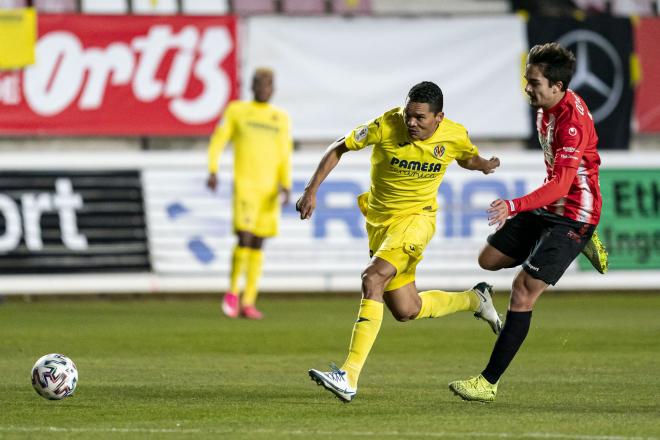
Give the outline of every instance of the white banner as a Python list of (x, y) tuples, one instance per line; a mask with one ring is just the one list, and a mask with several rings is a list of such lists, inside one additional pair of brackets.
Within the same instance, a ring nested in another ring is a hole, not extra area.
[(276, 87), (274, 102), (291, 113), (294, 138), (302, 140), (331, 139), (339, 137), (358, 125), (394, 107), (402, 105), (411, 86), (426, 79), (435, 82), (444, 90), (446, 116), (466, 126), (474, 138), (521, 138), (529, 136), (529, 110), (521, 88), (521, 57), (526, 49), (525, 22), (516, 15), (487, 17), (418, 18), (254, 17), (247, 19), (243, 49), (242, 96), (251, 99), (251, 76), (256, 66), (270, 66), (276, 70)]
[[(123, 169), (128, 166), (141, 170), (153, 273), (130, 274), (1, 276), (2, 294), (23, 293), (138, 292), (222, 292), (228, 288), (229, 255), (235, 242), (231, 224), (231, 154), (224, 156), (221, 167), (219, 192), (213, 193), (206, 189), (206, 155), (202, 152), (179, 152), (103, 154), (80, 153), (21, 154), (3, 155), (1, 170), (71, 169), (102, 170)], [(301, 221), (291, 205), (283, 210), (279, 236), (266, 241), (264, 275), (261, 285), (262, 291), (304, 292), (337, 291), (359, 291), (360, 273), (368, 263), (368, 250), (363, 218), (356, 207), (355, 196), (369, 187), (369, 151), (347, 153), (319, 190), (317, 210), (311, 220)], [(426, 250), (424, 259), (418, 267), (418, 288), (466, 289), (482, 280), (492, 283), (499, 290), (509, 290), (516, 269), (488, 272), (478, 268), (477, 256), (492, 228), (488, 226), (485, 211), (490, 201), (498, 197), (509, 198), (525, 193), (541, 184), (545, 172), (540, 152), (507, 152), (499, 154), (503, 164), (495, 174), (487, 176), (452, 165), (440, 189), (437, 233)], [(558, 289), (654, 289), (660, 270), (614, 270), (603, 276), (590, 269), (581, 271), (574, 262), (557, 285)], [(609, 170), (620, 168), (660, 168), (660, 154), (644, 154), (644, 158), (627, 153), (603, 153), (603, 163)], [(318, 152), (294, 154), (294, 200), (298, 197), (322, 154)], [(496, 152), (482, 151), (487, 157)]]

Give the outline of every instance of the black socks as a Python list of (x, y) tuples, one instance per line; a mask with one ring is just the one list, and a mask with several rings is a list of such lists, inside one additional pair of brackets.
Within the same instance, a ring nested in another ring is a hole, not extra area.
[(482, 373), (485, 379), (492, 384), (496, 383), (512, 361), (527, 335), (530, 326), (532, 311), (522, 312), (518, 312), (508, 311), (504, 326), (495, 344), (488, 364)]

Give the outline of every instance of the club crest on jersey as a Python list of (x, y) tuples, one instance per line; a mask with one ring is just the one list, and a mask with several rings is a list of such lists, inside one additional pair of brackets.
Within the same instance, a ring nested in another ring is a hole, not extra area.
[(360, 142), (367, 138), (368, 132), (368, 126), (364, 125), (356, 129), (354, 137), (356, 142)]
[(444, 155), (445, 151), (445, 147), (440, 145), (436, 145), (433, 151), (433, 156), (438, 159), (439, 159)]

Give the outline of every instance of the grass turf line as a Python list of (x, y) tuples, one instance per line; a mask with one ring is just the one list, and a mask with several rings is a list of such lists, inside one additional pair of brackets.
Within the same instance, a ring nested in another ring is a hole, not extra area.
[[(7, 302), (0, 307), (0, 438), (29, 438), (60, 430), (69, 438), (232, 438), (332, 438), (336, 437), (479, 438), (554, 438), (606, 440), (618, 436), (622, 440), (660, 437), (660, 354), (660, 295), (641, 294), (597, 295), (546, 294), (534, 312), (530, 335), (502, 381), (495, 405), (465, 403), (446, 390), (448, 381), (481, 372), (495, 339), (487, 325), (466, 313), (419, 322), (399, 323), (386, 314), (380, 335), (364, 370), (356, 400), (344, 406), (306, 376), (307, 368), (324, 368), (328, 361), (343, 362), (357, 310), (358, 298), (265, 299), (259, 303), (268, 316), (263, 322), (222, 319), (218, 301), (201, 300), (143, 301), (48, 301), (31, 303)], [(78, 366), (80, 383), (75, 396), (60, 402), (49, 402), (36, 395), (30, 386), (29, 369), (39, 356), (58, 351), (70, 356)], [(506, 309), (506, 295), (497, 293), (496, 304), (501, 312)]]

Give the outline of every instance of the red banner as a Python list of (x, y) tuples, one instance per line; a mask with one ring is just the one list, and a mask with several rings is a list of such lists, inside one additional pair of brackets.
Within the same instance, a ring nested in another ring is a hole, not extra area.
[(228, 101), (238, 97), (237, 76), (237, 42), (235, 17), (175, 17), (47, 15), (39, 17), (39, 36), (36, 54), (36, 64), (24, 70), (0, 73), (0, 134), (83, 135), (209, 135)]
[(639, 132), (652, 133), (660, 132), (660, 87), (657, 82), (660, 77), (660, 58), (658, 54), (658, 42), (660, 42), (660, 18), (642, 18), (635, 28), (635, 47), (640, 60), (642, 74), (641, 81), (637, 90), (635, 114)]

